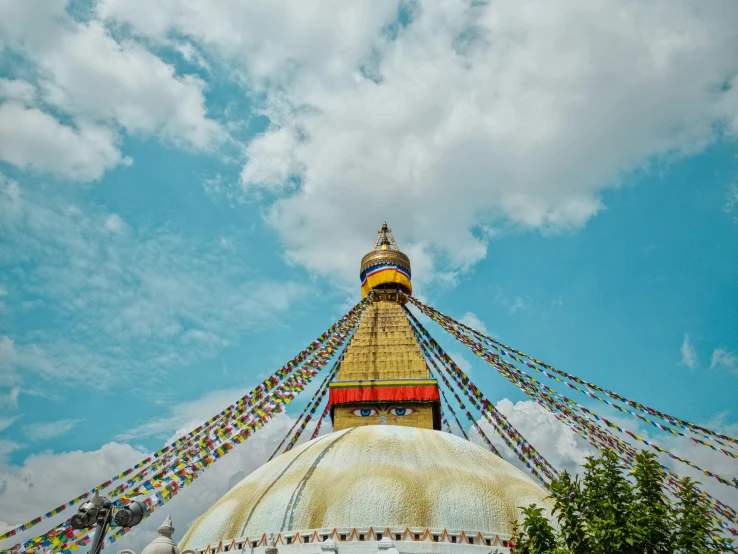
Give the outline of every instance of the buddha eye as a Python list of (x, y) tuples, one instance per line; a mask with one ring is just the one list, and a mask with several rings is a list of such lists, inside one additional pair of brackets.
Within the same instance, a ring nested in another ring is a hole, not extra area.
[(388, 411), (391, 415), (400, 416), (406, 416), (415, 413), (416, 411), (415, 409), (407, 407), (395, 407), (397, 408), (392, 408)]
[(356, 409), (351, 412), (354, 416), (363, 417), (369, 417), (377, 414), (377, 410), (373, 408), (364, 408), (362, 409)]

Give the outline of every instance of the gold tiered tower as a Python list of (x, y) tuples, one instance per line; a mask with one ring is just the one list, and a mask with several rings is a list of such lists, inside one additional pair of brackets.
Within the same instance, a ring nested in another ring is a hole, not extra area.
[(398, 249), (390, 230), (385, 223), (379, 231), (374, 247), (362, 260), (361, 269), (362, 292), (364, 296), (373, 291), (374, 301), (367, 310), (345, 353), (337, 381), (331, 384), (331, 411), (334, 431), (365, 425), (388, 424), (440, 430), (440, 407), (437, 382), (432, 379), (419, 345), (401, 306), (399, 291), (410, 293), (412, 289), (410, 278), (410, 260)]

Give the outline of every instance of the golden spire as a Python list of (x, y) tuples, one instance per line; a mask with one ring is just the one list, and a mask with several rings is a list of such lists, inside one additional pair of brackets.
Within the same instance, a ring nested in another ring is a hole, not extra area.
[(440, 400), (437, 383), (431, 376), (419, 344), (401, 305), (405, 302), (399, 292), (412, 293), (409, 258), (400, 251), (385, 221), (371, 251), (363, 257), (361, 265), (362, 295), (373, 293), (373, 301), (367, 308), (345, 352), (338, 377), (330, 386), (331, 415), (334, 431), (362, 425), (391, 424), (440, 430)]
[(410, 259), (399, 250), (391, 231), (385, 221), (378, 233), (377, 238), (371, 251), (363, 257), (361, 263), (360, 276), (362, 284), (362, 293), (364, 297), (373, 289), (394, 290), (396, 295), (397, 288), (409, 294), (412, 293)]
[(392, 235), (391, 229), (388, 228), (386, 221), (384, 221), (382, 228), (378, 232), (378, 236), (374, 246), (373, 250), (389, 250), (400, 251)]

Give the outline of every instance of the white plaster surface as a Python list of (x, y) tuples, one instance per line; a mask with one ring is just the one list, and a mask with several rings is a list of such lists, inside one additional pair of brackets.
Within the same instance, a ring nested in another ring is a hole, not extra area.
[[(405, 534), (403, 539), (396, 539), (395, 533), (403, 534), (407, 530), (402, 528), (391, 528), (391, 540), (385, 532), (381, 541), (375, 537), (365, 536), (363, 541), (354, 536), (348, 540), (341, 540), (340, 535), (347, 536), (352, 530), (346, 529), (333, 530), (329, 529), (315, 530), (321, 537), (313, 543), (287, 544), (280, 542), (276, 546), (278, 553), (287, 554), (420, 554), (485, 554), (496, 553), (505, 554), (509, 553), (508, 541), (510, 537), (502, 537), (492, 534), (474, 535), (470, 544), (460, 536), (460, 532), (456, 531), (441, 538), (443, 531), (439, 529), (429, 530), (436, 538), (424, 534), (426, 529), (410, 528), (412, 534), (424, 536), (421, 540), (414, 540), (411, 535)], [(236, 539), (232, 542), (227, 541), (191, 551), (200, 554), (214, 554), (222, 552), (231, 552), (255, 554), (267, 554), (265, 540), (245, 544), (244, 539)], [(368, 529), (362, 529), (358, 531), (364, 533)], [(451, 542), (452, 535), (456, 542)]]
[[(510, 549), (502, 546), (472, 545), (466, 545), (446, 543), (420, 542), (404, 541), (394, 543), (393, 548), (399, 554), (488, 554), (498, 552), (502, 554), (509, 554)], [(350, 542), (337, 544), (334, 553), (339, 554), (387, 554), (388, 550), (380, 550), (377, 542)], [(306, 545), (290, 545), (278, 547), (278, 554), (326, 554), (328, 551), (322, 551), (319, 544), (310, 544)], [(248, 554), (264, 554), (265, 547), (247, 548), (232, 550), (228, 552)], [(210, 551), (215, 554), (215, 550)]]
[[(547, 493), (533, 479), (487, 450), (453, 435), (437, 431), (395, 426), (368, 426), (340, 431), (303, 444), (265, 464), (246, 477), (195, 522), (181, 541), (180, 550), (216, 545), (237, 538), (259, 539), (265, 534), (304, 530), (344, 528), (428, 528), (510, 535), (513, 521), (519, 518), (519, 507), (535, 503), (546, 506)], [(482, 546), (438, 543), (428, 541), (401, 543), (400, 553), (439, 552), (446, 548), (478, 549)], [(279, 546), (297, 554), (317, 552), (317, 544)], [(365, 543), (377, 551), (377, 541), (357, 542), (356, 545), (341, 542), (338, 546), (364, 549)]]

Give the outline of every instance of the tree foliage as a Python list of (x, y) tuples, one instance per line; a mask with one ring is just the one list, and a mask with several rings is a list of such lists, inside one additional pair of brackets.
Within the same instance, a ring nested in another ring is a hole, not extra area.
[(617, 455), (611, 451), (603, 451), (600, 457), (591, 457), (587, 459), (581, 481), (565, 472), (552, 486), (553, 515), (558, 525), (553, 526), (542, 508), (534, 505), (523, 508), (522, 529), (516, 529), (511, 551), (521, 554), (703, 554), (735, 551), (730, 541), (720, 535), (712, 520), (709, 509), (694, 482), (687, 478), (679, 481), (677, 497), (670, 501), (665, 492), (664, 474), (654, 454), (645, 451), (636, 456), (633, 472), (626, 474)]

